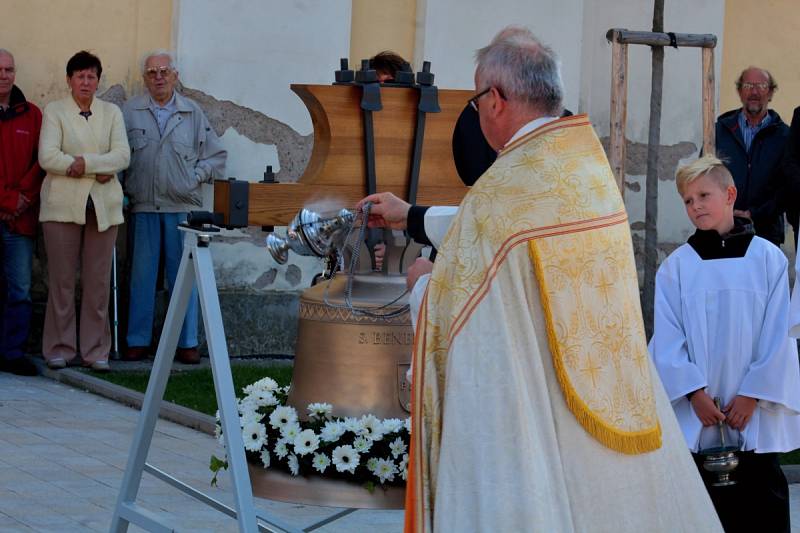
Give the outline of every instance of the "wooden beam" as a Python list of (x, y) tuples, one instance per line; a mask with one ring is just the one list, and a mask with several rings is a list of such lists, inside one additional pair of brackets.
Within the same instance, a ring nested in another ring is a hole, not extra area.
[(703, 127), (703, 154), (716, 153), (715, 144), (715, 83), (714, 52), (714, 48), (704, 48), (702, 51), (702, 105)]
[[(670, 37), (667, 33), (658, 32), (630, 31), (626, 29), (618, 28), (612, 28), (606, 34), (607, 40), (624, 44), (634, 44), (654, 46), (668, 46), (672, 45)], [(675, 33), (677, 47), (690, 47), (715, 48), (717, 41), (717, 37), (712, 34), (691, 34)]]
[[(308, 207), (323, 212), (327, 209), (354, 208), (357, 202), (367, 194), (366, 184), (349, 185), (323, 184), (300, 183), (248, 183), (248, 224), (252, 226), (283, 226), (288, 224), (301, 208)], [(467, 189), (462, 185), (458, 187), (432, 185), (420, 189), (418, 193), (418, 202), (422, 205), (458, 205)], [(221, 213), (225, 224), (229, 223), (230, 206), (228, 205), (230, 183), (226, 180), (215, 180), (214, 185), (214, 213)], [(403, 198), (407, 191), (407, 185), (388, 185), (381, 188), (381, 191), (391, 192)]]
[(622, 43), (615, 39), (612, 43), (612, 79), (610, 117), (610, 136), (609, 161), (621, 194), (624, 198), (624, 190), (626, 147), (625, 133), (627, 114), (627, 44)]

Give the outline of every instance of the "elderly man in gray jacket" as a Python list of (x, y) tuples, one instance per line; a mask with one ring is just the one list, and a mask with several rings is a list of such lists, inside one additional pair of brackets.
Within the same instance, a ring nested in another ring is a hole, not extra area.
[[(183, 237), (176, 225), (186, 220), (188, 212), (199, 208), (202, 202), (201, 185), (224, 176), (226, 152), (199, 105), (175, 91), (178, 75), (172, 53), (159, 50), (146, 55), (143, 64), (143, 77), (148, 93), (128, 100), (123, 108), (129, 143), (132, 151), (130, 166), (125, 174), (124, 189), (130, 200), (133, 240), (127, 351), (122, 358), (126, 360), (139, 360), (149, 355), (152, 338), (156, 284), (160, 258), (164, 254), (165, 275), (171, 291), (174, 285), (183, 249)], [(176, 349), (176, 359), (184, 363), (198, 363), (200, 359), (197, 347), (198, 299), (194, 289)]]

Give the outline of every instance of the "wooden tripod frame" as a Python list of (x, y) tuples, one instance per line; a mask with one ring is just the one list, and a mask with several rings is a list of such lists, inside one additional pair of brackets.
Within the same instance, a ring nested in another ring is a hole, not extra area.
[(621, 192), (624, 196), (625, 161), (626, 157), (625, 130), (627, 115), (628, 44), (637, 44), (655, 46), (669, 46), (698, 47), (702, 48), (702, 97), (703, 153), (713, 153), (715, 145), (715, 105), (714, 98), (715, 86), (714, 63), (714, 49), (718, 39), (712, 34), (673, 34), (654, 32), (631, 31), (624, 29), (610, 29), (605, 36), (612, 44), (612, 82), (610, 116), (610, 138), (609, 161)]

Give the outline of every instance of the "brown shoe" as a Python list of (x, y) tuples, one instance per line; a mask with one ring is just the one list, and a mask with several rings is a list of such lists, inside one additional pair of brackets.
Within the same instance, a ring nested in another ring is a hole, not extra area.
[(129, 346), (126, 352), (123, 354), (122, 359), (124, 361), (140, 361), (148, 357), (149, 353), (149, 347), (141, 346)]
[(193, 347), (189, 348), (177, 348), (175, 355), (176, 360), (182, 363), (187, 364), (198, 364), (200, 361), (200, 355), (197, 347)]

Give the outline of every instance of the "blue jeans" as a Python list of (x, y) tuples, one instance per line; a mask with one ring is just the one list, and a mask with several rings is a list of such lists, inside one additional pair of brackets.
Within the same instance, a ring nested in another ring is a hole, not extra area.
[[(183, 240), (184, 234), (177, 229), (178, 223), (186, 221), (187, 213), (134, 213), (129, 220), (133, 233), (128, 331), (126, 340), (129, 347), (143, 347), (150, 346), (152, 340), (156, 287), (160, 255), (163, 248), (165, 271), (170, 295), (171, 297), (183, 251)], [(195, 286), (190, 297), (185, 318), (178, 342), (179, 348), (188, 348), (197, 346), (198, 304), (197, 290)]]
[(4, 222), (0, 222), (0, 292), (0, 357), (10, 360), (22, 357), (24, 353), (24, 347), (29, 333), (32, 309), (30, 294), (34, 240), (30, 237), (10, 232)]

